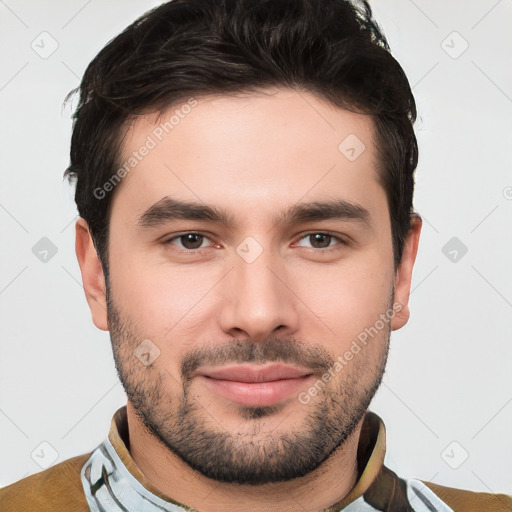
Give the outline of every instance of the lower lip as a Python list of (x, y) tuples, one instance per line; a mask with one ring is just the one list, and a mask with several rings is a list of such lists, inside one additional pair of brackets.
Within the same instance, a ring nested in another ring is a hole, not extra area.
[(305, 386), (313, 376), (309, 375), (303, 377), (278, 380), (274, 381), (253, 383), (215, 379), (203, 376), (199, 377), (204, 381), (206, 386), (218, 394), (238, 404), (249, 406), (257, 406), (261, 407), (275, 405), (285, 400)]

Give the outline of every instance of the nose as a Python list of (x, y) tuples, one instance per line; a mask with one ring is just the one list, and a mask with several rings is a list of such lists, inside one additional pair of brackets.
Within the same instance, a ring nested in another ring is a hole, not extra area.
[(276, 334), (278, 330), (280, 336), (291, 335), (297, 331), (299, 318), (297, 308), (300, 302), (294, 293), (289, 283), (290, 277), (286, 271), (285, 265), (278, 261), (278, 256), (273, 257), (270, 252), (264, 251), (255, 261), (249, 262), (238, 256), (234, 258), (234, 268), (226, 277), (219, 320), (221, 329), (228, 334), (237, 338), (249, 337), (253, 342), (263, 341)]

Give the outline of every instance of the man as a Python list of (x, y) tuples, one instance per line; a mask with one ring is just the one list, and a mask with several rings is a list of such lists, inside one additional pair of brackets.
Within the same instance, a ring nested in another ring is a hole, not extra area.
[(0, 490), (1, 510), (198, 511), (385, 511), (512, 510), (512, 497), (452, 489), (412, 478), (403, 479), (384, 466), (385, 432), (381, 418), (367, 410), (384, 374), (391, 332), (409, 321), (408, 298), (422, 222), (412, 206), (417, 149), (413, 126), (417, 111), (409, 85), (365, 3), (359, 9), (342, 0), (174, 0), (146, 14), (108, 44), (90, 64), (82, 81), (71, 146), (71, 163), (66, 175), (76, 178), (76, 200), (81, 218), (76, 222), (76, 251), (94, 324), (110, 333), (117, 371), (128, 397), (127, 405), (115, 413), (108, 438), (95, 451), (69, 460)]

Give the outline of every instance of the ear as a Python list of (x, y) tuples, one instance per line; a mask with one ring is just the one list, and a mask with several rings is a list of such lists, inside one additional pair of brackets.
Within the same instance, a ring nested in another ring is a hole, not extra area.
[(76, 238), (75, 249), (82, 276), (83, 285), (87, 301), (91, 311), (93, 323), (100, 329), (106, 331), (108, 330), (105, 281), (102, 266), (97, 254), (87, 223), (81, 216), (76, 223)]
[(405, 241), (404, 248), (401, 261), (395, 273), (395, 279), (394, 304), (398, 304), (402, 307), (391, 320), (391, 326), (392, 330), (398, 330), (406, 324), (410, 317), (409, 300), (413, 266), (416, 258), (422, 224), (422, 220), (419, 215), (414, 214), (411, 219), (411, 226)]

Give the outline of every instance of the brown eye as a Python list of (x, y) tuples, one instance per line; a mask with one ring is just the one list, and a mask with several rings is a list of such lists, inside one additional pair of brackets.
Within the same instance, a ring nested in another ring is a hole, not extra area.
[(191, 250), (197, 249), (201, 247), (204, 237), (203, 235), (195, 234), (187, 234), (179, 237), (182, 242), (183, 245), (186, 249)]
[(311, 243), (314, 248), (324, 248), (329, 247), (332, 236), (327, 234), (319, 233), (316, 234), (308, 235)]
[[(198, 233), (186, 233), (174, 237), (168, 240), (166, 243), (167, 244), (177, 245), (178, 247), (188, 251), (193, 251), (202, 248), (203, 241), (207, 238), (203, 235)], [(179, 244), (174, 242), (179, 241)]]
[(345, 243), (343, 239), (337, 236), (333, 235), (329, 233), (318, 232), (316, 233), (310, 233), (305, 235), (301, 238), (299, 242), (303, 240), (307, 240), (310, 245), (306, 245), (298, 244), (304, 247), (316, 250), (319, 252), (325, 252), (337, 249), (342, 247)]

